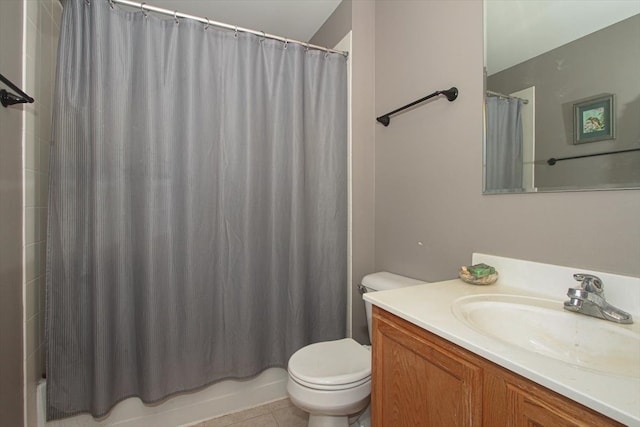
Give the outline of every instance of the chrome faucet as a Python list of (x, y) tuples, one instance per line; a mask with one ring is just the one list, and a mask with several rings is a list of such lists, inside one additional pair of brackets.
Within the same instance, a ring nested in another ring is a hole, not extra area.
[(567, 310), (619, 323), (628, 324), (634, 323), (631, 315), (609, 304), (606, 300), (604, 294), (604, 286), (601, 279), (596, 276), (588, 274), (573, 274), (574, 279), (582, 283), (579, 288), (569, 288), (567, 294), (570, 299), (564, 302), (564, 308)]

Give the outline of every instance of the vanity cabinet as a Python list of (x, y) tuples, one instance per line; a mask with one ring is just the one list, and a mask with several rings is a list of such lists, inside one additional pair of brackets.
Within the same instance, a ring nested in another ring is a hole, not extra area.
[(374, 305), (373, 312), (372, 396), (372, 427), (461, 426), (554, 426), (622, 426), (617, 422), (499, 366), (390, 313)]

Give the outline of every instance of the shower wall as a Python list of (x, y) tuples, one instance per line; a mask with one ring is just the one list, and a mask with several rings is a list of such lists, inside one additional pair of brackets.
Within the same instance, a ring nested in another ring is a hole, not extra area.
[(24, 0), (24, 11), (26, 15), (24, 31), (24, 45), (23, 65), (25, 72), (24, 90), (35, 99), (35, 103), (24, 105), (23, 150), (23, 177), (24, 181), (23, 200), (23, 249), (24, 271), (23, 275), (24, 297), (24, 323), (25, 405), (26, 426), (36, 426), (36, 387), (45, 370), (44, 361), (45, 260), (49, 153), (51, 133), (53, 88), (56, 60), (57, 44), (62, 8), (60, 0)]

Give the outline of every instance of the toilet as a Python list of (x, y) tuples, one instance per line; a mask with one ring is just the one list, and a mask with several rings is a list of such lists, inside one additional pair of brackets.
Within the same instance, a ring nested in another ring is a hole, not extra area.
[[(369, 404), (371, 388), (371, 350), (350, 338), (337, 340), (321, 342), (308, 345), (295, 352), (289, 360), (287, 390), (292, 403), (309, 414), (309, 427), (348, 427), (349, 417), (363, 412)], [(379, 272), (365, 276), (359, 286), (361, 293), (393, 289), (427, 283), (387, 272)], [(371, 317), (372, 311), (370, 302), (365, 302), (369, 338), (371, 339)]]

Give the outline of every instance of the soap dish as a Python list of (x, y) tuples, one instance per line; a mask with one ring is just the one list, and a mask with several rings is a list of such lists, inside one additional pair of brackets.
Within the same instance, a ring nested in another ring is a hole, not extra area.
[(496, 282), (498, 278), (498, 274), (497, 272), (484, 276), (477, 278), (473, 274), (466, 273), (461, 270), (459, 272), (459, 278), (465, 282), (470, 284), (477, 285), (488, 285), (492, 284)]

